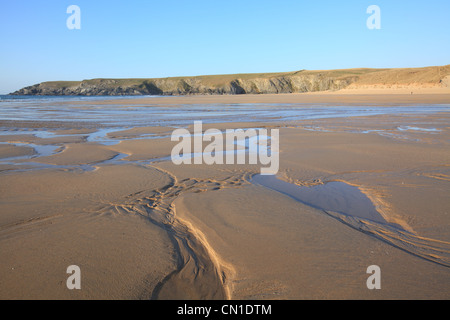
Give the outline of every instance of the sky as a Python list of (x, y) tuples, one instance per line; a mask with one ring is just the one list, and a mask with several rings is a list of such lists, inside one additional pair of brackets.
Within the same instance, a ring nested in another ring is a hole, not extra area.
[[(84, 0), (1, 0), (0, 8), (0, 94), (6, 94), (27, 86), (45, 81), (78, 80), (98, 78), (153, 78), (175, 76), (295, 71), (304, 69), (313, 70), (339, 69), (364, 67), (375, 68), (418, 67), (444, 65), (450, 64), (450, 0), (444, 0), (347, 0), (343, 1), (329, 0), (227, 0), (130, 0), (126, 1)], [(372, 16), (366, 12), (369, 5), (376, 5), (381, 9), (380, 29), (368, 29), (366, 21)], [(66, 12), (69, 5), (77, 5), (80, 9), (81, 29), (69, 29), (66, 22), (72, 16)]]

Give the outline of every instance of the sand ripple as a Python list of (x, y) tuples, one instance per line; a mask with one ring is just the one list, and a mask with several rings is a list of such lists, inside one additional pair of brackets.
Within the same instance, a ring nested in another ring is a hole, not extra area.
[(189, 222), (177, 216), (176, 208), (174, 201), (180, 196), (187, 193), (195, 193), (219, 190), (225, 188), (235, 188), (249, 183), (249, 173), (239, 173), (222, 180), (204, 179), (197, 179), (191, 178), (180, 181), (172, 174), (162, 169), (156, 169), (169, 176), (171, 180), (170, 184), (159, 190), (145, 190), (128, 196), (122, 203), (108, 205), (100, 211), (104, 213), (113, 214), (121, 213), (138, 214), (147, 218), (154, 224), (167, 231), (175, 247), (178, 261), (178, 268), (164, 279), (155, 289), (152, 296), (155, 299), (217, 299), (222, 300), (231, 298), (231, 282), (234, 272), (233, 266), (223, 261), (208, 243), (203, 233)]
[(399, 227), (384, 223), (378, 223), (370, 220), (360, 219), (360, 218), (339, 213), (330, 211), (325, 211), (327, 214), (341, 222), (357, 230), (372, 236), (389, 244), (406, 252), (429, 261), (448, 267), (450, 267), (450, 243), (446, 242), (422, 237), (411, 232), (406, 231)]

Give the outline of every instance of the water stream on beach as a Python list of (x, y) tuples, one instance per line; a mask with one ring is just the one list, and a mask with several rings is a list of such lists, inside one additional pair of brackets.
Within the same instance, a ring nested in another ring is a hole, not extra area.
[(401, 225), (388, 221), (390, 217), (384, 217), (369, 198), (357, 187), (341, 181), (333, 181), (309, 187), (292, 184), (279, 179), (273, 175), (254, 175), (251, 182), (290, 197), (303, 204), (317, 209), (340, 222), (358, 231), (362, 232), (391, 245), (408, 253), (443, 266), (450, 267), (450, 243), (433, 239), (425, 238), (409, 230), (405, 230)]

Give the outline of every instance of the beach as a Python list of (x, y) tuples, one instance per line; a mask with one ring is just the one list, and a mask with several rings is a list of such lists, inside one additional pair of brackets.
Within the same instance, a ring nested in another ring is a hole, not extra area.
[[(449, 299), (450, 295), (450, 93), (426, 88), (412, 93), (411, 88), (359, 90), (356, 95), (351, 88), (339, 92), (304, 94), (146, 97), (64, 101), (55, 100), (8, 104), (0, 122), (0, 299), (232, 299), (241, 300), (356, 299)], [(174, 164), (169, 156), (177, 142), (171, 140), (172, 131), (183, 128), (193, 132), (195, 120), (203, 120), (203, 130), (256, 129), (279, 130), (279, 170), (274, 180), (257, 179), (262, 169), (260, 164)], [(66, 285), (67, 266), (78, 265), (81, 271), (81, 290), (69, 290)], [(369, 290), (366, 284), (368, 267), (373, 265), (381, 268), (381, 290)], [(323, 190), (319, 197), (309, 195), (310, 190)], [(330, 206), (322, 206), (329, 195)], [(342, 209), (332, 209), (343, 203)]]

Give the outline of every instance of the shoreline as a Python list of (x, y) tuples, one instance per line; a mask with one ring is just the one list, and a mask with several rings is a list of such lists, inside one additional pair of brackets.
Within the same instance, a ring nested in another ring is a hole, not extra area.
[[(301, 93), (279, 94), (264, 94), (256, 95), (252, 94), (240, 95), (203, 95), (151, 97), (145, 98), (121, 99), (119, 98), (107, 101), (92, 101), (92, 105), (99, 105), (106, 104), (110, 105), (145, 104), (152, 105), (195, 104), (231, 104), (235, 103), (246, 104), (258, 103), (259, 104), (333, 104), (338, 106), (343, 105), (358, 105), (365, 104), (376, 105), (417, 104), (450, 104), (450, 91), (435, 93), (408, 94), (396, 91), (388, 91), (387, 94), (384, 90), (376, 93), (361, 91), (357, 93), (335, 92)], [(82, 104), (82, 102), (78, 102), (75, 104)]]
[[(134, 104), (173, 104), (174, 102), (169, 100), (176, 100), (175, 104), (182, 103), (191, 104), (226, 103), (334, 103), (338, 105), (345, 104), (358, 104), (363, 101), (365, 102), (385, 104), (405, 104), (430, 103), (443, 104), (450, 103), (450, 87), (432, 85), (428, 86), (418, 85), (394, 85), (390, 86), (382, 85), (377, 86), (350, 86), (347, 88), (335, 91), (324, 91), (297, 93), (293, 93), (237, 94), (205, 94), (155, 95), (151, 96), (139, 95), (122, 96), (118, 95), (97, 96), (93, 95), (57, 95), (51, 96), (27, 95), (27, 97), (69, 98), (80, 99), (87, 98), (92, 100), (88, 102), (95, 105), (110, 104), (125, 104), (129, 103)], [(74, 101), (78, 104), (82, 104), (87, 101)]]

